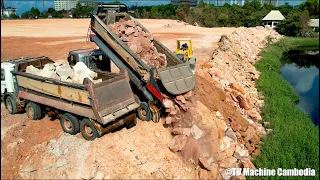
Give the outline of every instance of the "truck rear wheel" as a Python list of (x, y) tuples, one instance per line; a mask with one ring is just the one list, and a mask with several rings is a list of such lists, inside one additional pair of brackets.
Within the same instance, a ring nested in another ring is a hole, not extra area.
[(68, 133), (72, 135), (73, 135), (77, 134), (80, 130), (80, 127), (78, 119), (76, 117), (69, 113), (65, 113), (61, 116), (60, 120), (60, 124), (64, 132)]
[(17, 107), (16, 102), (11, 96), (7, 96), (5, 99), (5, 105), (7, 109), (10, 114), (16, 114), (18, 112), (18, 108)]
[(81, 121), (80, 122), (80, 130), (82, 135), (84, 139), (91, 141), (92, 141), (98, 137), (99, 137), (99, 136), (98, 132), (93, 124), (89, 119), (86, 118)]
[(40, 119), (42, 116), (42, 111), (40, 105), (37, 104), (33, 102), (28, 102), (28, 104), (26, 106), (26, 113), (29, 119), (36, 120)]
[(149, 104), (145, 102), (141, 102), (140, 106), (137, 108), (137, 112), (138, 118), (144, 121), (148, 121), (152, 120), (152, 113), (148, 105)]

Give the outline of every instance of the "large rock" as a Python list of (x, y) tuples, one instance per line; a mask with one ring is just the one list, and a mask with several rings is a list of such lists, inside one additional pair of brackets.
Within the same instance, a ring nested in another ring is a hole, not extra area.
[(225, 138), (224, 136), (222, 140), (221, 138), (222, 143), (221, 144), (219, 152), (220, 151), (221, 152), (229, 148), (231, 144), (232, 139), (229, 137), (225, 136)]
[(245, 149), (241, 148), (241, 146), (237, 145), (236, 148), (234, 155), (234, 157), (240, 160), (249, 156), (248, 150), (243, 150)]
[(229, 168), (236, 167), (237, 159), (233, 157), (228, 157), (230, 158), (227, 158), (221, 161), (219, 165), (220, 167), (225, 168)]
[(187, 142), (188, 138), (186, 135), (178, 135), (174, 136), (172, 140), (168, 143), (168, 146), (171, 151), (175, 152), (179, 151), (183, 149)]
[(229, 137), (234, 140), (237, 140), (237, 137), (234, 132), (231, 128), (227, 128), (226, 132), (225, 130), (225, 134), (228, 138)]
[(191, 131), (190, 128), (174, 128), (172, 131), (173, 134), (178, 135), (183, 135), (190, 136)]
[(256, 168), (250, 160), (251, 159), (245, 158), (242, 160), (241, 161), (244, 169), (245, 168), (256, 169)]
[(204, 134), (204, 132), (194, 124), (193, 125), (191, 128), (191, 134), (193, 137), (193, 138), (197, 140), (201, 138)]
[(239, 92), (244, 95), (245, 94), (245, 90), (240, 86), (236, 83), (231, 83), (231, 87)]

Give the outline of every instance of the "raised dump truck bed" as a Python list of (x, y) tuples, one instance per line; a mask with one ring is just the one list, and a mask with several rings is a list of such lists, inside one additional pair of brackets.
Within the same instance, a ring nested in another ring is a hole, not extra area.
[(17, 101), (17, 107), (24, 108), (26, 103), (31, 102), (49, 107), (73, 114), (78, 117), (87, 118), (95, 125), (100, 135), (102, 135), (101, 127), (107, 125), (108, 125), (129, 113), (134, 113), (139, 106), (140, 102), (133, 94), (129, 83), (129, 77), (126, 70), (121, 70), (119, 74), (102, 71), (98, 71), (98, 78), (102, 78), (102, 82), (94, 83), (90, 80), (86, 78), (83, 84), (78, 84), (56, 80), (51, 78), (47, 78), (25, 72), (27, 66), (32, 65), (37, 68), (42, 69), (46, 63), (53, 63), (53, 61), (46, 57), (37, 57), (39, 58), (18, 59), (4, 63), (9, 63), (13, 64), (14, 69), (12, 73), (16, 79), (15, 86), (17, 97), (21, 100)]
[[(139, 79), (143, 79), (147, 82), (154, 77), (154, 70), (158, 75), (157, 82), (161, 82), (159, 86), (164, 88), (168, 92), (173, 95), (177, 95), (185, 93), (191, 90), (195, 87), (195, 79), (194, 75), (191, 70), (189, 62), (183, 62), (176, 57), (174, 53), (173, 53), (159, 41), (155, 38), (153, 38), (153, 42), (158, 52), (165, 54), (167, 59), (168, 64), (166, 68), (152, 69), (148, 66), (133, 53), (126, 44), (121, 41), (108, 27), (109, 24), (119, 21), (122, 18), (126, 20), (133, 20), (137, 26), (140, 26), (146, 33), (150, 32), (136, 20), (125, 12), (118, 12), (113, 10), (109, 6), (111, 5), (106, 5), (100, 4), (96, 9), (92, 15), (90, 28), (99, 38), (122, 62), (123, 66), (127, 66)], [(117, 62), (114, 63), (117, 65)], [(111, 60), (115, 60), (111, 58)], [(95, 40), (92, 41), (96, 42)]]

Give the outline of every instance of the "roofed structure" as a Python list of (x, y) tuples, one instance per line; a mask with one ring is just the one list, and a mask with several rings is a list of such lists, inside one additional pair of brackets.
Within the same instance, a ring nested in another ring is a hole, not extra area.
[(272, 10), (261, 20), (266, 21), (281, 21), (285, 19), (285, 18), (281, 13), (279, 10)]

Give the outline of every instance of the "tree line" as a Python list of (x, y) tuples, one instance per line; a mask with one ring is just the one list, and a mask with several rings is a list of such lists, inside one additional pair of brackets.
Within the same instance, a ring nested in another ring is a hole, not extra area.
[(205, 3), (201, 0), (196, 7), (191, 8), (188, 4), (183, 3), (176, 7), (171, 4), (155, 6), (143, 6), (136, 9), (134, 16), (138, 18), (173, 19), (182, 20), (190, 24), (197, 24), (203, 27), (241, 27), (239, 26), (249, 27), (262, 26), (262, 19), (272, 10), (278, 10), (287, 18), (279, 24), (277, 30), (279, 33), (290, 36), (309, 36), (311, 30), (308, 25), (309, 20), (312, 18), (319, 19), (319, 0), (309, 0), (295, 7), (288, 5), (282, 5), (277, 7), (270, 4), (261, 4), (258, 0), (250, 1), (245, 1), (244, 5), (242, 6), (235, 4), (225, 4), (221, 7), (215, 7), (214, 5)]
[[(171, 4), (152, 6), (143, 6), (135, 7), (135, 14), (130, 14), (137, 18), (169, 19), (175, 19), (184, 21), (190, 24), (196, 24), (203, 27), (238, 27), (242, 26), (247, 27), (253, 27), (262, 25), (262, 19), (272, 10), (278, 10), (287, 18), (279, 24), (276, 30), (283, 35), (292, 36), (311, 36), (311, 29), (308, 25), (310, 18), (319, 19), (319, 0), (309, 0), (295, 7), (288, 5), (274, 6), (271, 4), (262, 4), (256, 0), (250, 1), (246, 0), (243, 6), (235, 4), (225, 4), (221, 7), (215, 7), (214, 5), (205, 3), (201, 0), (196, 7), (191, 8), (188, 4), (183, 3), (176, 7)], [(34, 18), (46, 18), (50, 15), (54, 18), (64, 18), (63, 14), (68, 12), (64, 10), (60, 11), (50, 8), (40, 13), (39, 9), (33, 7), (31, 10), (24, 13), (20, 17), (12, 13), (9, 17), (1, 17), (10, 19), (25, 18), (31, 19)], [(72, 11), (72, 18), (82, 18), (89, 17), (94, 8), (95, 7), (87, 5), (83, 6), (78, 2), (76, 6)], [(118, 5), (121, 2), (119, 1), (110, 2)]]
[[(0, 18), (5, 19), (32, 19), (47, 18), (50, 16), (53, 18), (62, 18), (66, 17), (62, 14), (66, 14), (69, 12), (65, 10), (62, 10), (58, 11), (53, 8), (48, 8), (48, 9), (41, 12), (40, 11), (38, 8), (32, 7), (30, 10), (23, 13), (19, 16), (15, 14), (11, 14), (8, 16), (4, 15)], [(94, 8), (93, 6), (85, 5), (83, 6), (78, 2), (76, 6), (71, 12), (73, 18), (82, 18), (89, 17)]]

